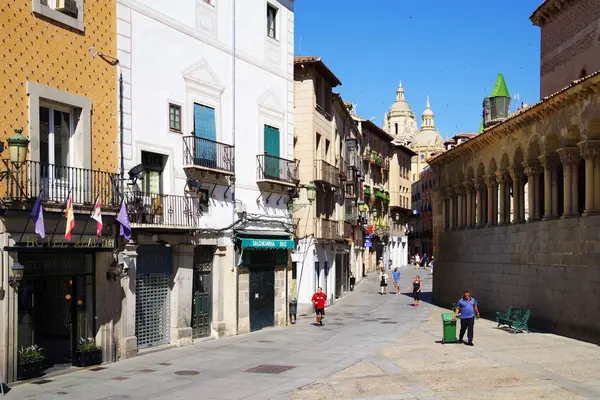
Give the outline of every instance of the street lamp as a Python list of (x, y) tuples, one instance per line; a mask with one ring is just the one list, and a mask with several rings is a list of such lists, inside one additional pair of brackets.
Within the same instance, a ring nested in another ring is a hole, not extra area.
[(306, 186), (307, 194), (307, 198), (309, 202), (309, 203), (313, 203), (316, 198), (316, 194), (317, 190), (316, 186), (312, 182), (307, 185)]
[(376, 208), (375, 207), (372, 211), (372, 215), (375, 219), (376, 218), (378, 213)]
[(125, 266), (124, 262), (120, 262), (114, 261), (109, 265), (109, 271), (106, 272), (106, 276), (107, 280), (111, 280), (116, 281), (118, 277), (119, 278), (127, 277), (128, 273), (128, 268), (125, 268)]
[(23, 277), (24, 273), (24, 266), (18, 262), (14, 262), (12, 267), (11, 268), (12, 276), (9, 277), (8, 282), (11, 287), (18, 291), (20, 283)]
[[(7, 139), (9, 154), (9, 160), (2, 160), (6, 166), (6, 170), (0, 172), (0, 181), (13, 174), (13, 173), (17, 173), (20, 167), (26, 160), (28, 144), (29, 144), (29, 139), (22, 135), (22, 129), (15, 129), (15, 134)], [(0, 142), (0, 151), (4, 151), (4, 143)], [(10, 165), (10, 164), (12, 164), (12, 169)]]

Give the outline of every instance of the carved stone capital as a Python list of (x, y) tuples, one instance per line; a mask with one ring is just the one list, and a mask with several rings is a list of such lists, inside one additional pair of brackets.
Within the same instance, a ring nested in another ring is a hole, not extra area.
[(484, 178), (476, 178), (472, 181), (474, 182), (474, 186), (477, 191), (481, 191), (486, 189), (486, 185), (483, 179)]
[(485, 182), (488, 188), (493, 188), (497, 186), (498, 185), (497, 178), (496, 174), (494, 173), (484, 176)]
[(524, 173), (530, 178), (534, 177), (535, 176), (540, 175), (543, 173), (543, 169), (539, 161), (535, 160), (530, 160), (522, 163), (522, 165), (524, 169)]
[(470, 193), (474, 193), (475, 189), (474, 187), (474, 183), (469, 181), (465, 181), (464, 183), (463, 181), (463, 185), (467, 193), (472, 194)]
[(508, 181), (506, 173), (506, 171), (502, 170), (495, 172), (496, 177), (496, 181), (500, 184), (504, 183)]
[(524, 177), (524, 171), (522, 167), (520, 166), (513, 166), (515, 167), (510, 167), (509, 166), (508, 171), (513, 181), (518, 181), (523, 179)]
[(446, 187), (445, 190), (446, 197), (449, 199), (452, 199), (456, 195), (454, 187)]
[(557, 153), (547, 153), (538, 157), (542, 166), (545, 170), (550, 170), (554, 168), (560, 164), (560, 159)]
[(561, 148), (557, 150), (557, 152), (563, 165), (567, 166), (569, 165), (574, 166), (579, 165), (581, 160), (581, 156), (579, 148), (575, 147), (567, 147), (565, 148)]
[(457, 184), (453, 187), (455, 188), (455, 192), (458, 196), (462, 196), (466, 194), (466, 190), (463, 184), (461, 183), (459, 184)]
[(599, 156), (600, 156), (600, 140), (589, 140), (578, 143), (578, 146), (581, 152), (581, 156), (586, 160), (591, 160)]

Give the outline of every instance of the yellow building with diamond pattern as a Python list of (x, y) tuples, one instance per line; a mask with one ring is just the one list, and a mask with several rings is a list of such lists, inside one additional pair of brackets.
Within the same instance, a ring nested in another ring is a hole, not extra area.
[[(118, 279), (111, 274), (116, 240), (114, 220), (119, 204), (118, 65), (116, 61), (116, 0), (3, 0), (0, 9), (0, 140), (4, 145), (0, 165), (0, 245), (4, 251), (0, 263), (0, 299), (2, 332), (0, 336), (0, 366), (6, 380), (27, 379), (46, 368), (79, 363), (77, 345), (80, 338), (94, 338), (102, 348), (101, 361), (110, 361), (118, 351), (121, 308)], [(43, 348), (44, 363), (25, 370), (19, 365), (19, 348), (34, 350), (33, 345)], [(22, 128), (22, 135), (28, 140), (26, 160), (15, 163), (16, 159), (9, 160), (8, 143), (16, 137), (25, 140), (14, 132)], [(76, 224), (70, 241), (65, 236), (64, 207), (69, 197), (73, 200)], [(104, 226), (97, 236), (95, 221), (89, 222), (95, 200), (101, 200)], [(34, 201), (42, 198), (43, 218), (40, 225), (37, 214), (31, 218)]]

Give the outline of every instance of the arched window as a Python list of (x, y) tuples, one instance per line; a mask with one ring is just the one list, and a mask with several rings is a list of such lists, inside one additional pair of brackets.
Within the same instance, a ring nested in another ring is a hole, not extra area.
[(398, 123), (395, 123), (395, 133), (397, 136), (398, 132)]

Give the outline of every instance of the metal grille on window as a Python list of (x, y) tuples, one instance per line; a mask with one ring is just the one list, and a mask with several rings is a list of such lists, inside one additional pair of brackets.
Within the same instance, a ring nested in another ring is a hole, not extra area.
[(169, 287), (170, 277), (168, 274), (138, 274), (136, 280), (136, 335), (139, 348), (148, 347), (153, 345), (169, 343), (170, 339), (170, 291)]

